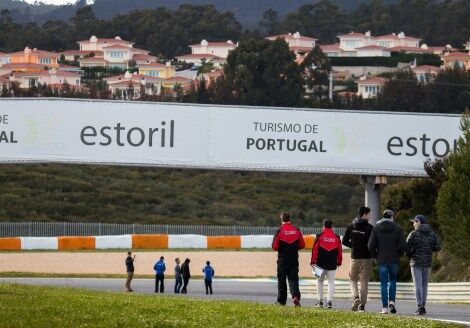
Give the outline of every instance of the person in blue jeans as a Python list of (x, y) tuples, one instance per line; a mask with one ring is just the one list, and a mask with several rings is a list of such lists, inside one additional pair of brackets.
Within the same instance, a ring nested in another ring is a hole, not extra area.
[(394, 212), (388, 208), (383, 214), (383, 218), (377, 222), (377, 224), (373, 229), (368, 244), (368, 248), (371, 256), (377, 260), (379, 274), (381, 285), (382, 313), (386, 314), (389, 310), (393, 314), (397, 312), (395, 303), (396, 299), (396, 286), (399, 258), (404, 255), (406, 249), (406, 245), (402, 229), (394, 222)]
[(210, 262), (211, 261), (207, 261), (206, 264), (206, 265), (202, 270), (202, 271), (204, 274), (204, 279), (206, 291), (207, 296), (208, 295), (210, 291), (211, 296), (213, 294), (212, 285), (212, 279), (215, 273), (214, 269), (211, 267)]
[[(158, 293), (158, 290), (160, 290), (160, 293), (164, 293), (164, 273), (166, 269), (166, 267), (163, 256), (161, 256), (159, 261), (155, 262), (154, 269), (156, 273), (155, 280), (155, 293)], [(159, 282), (160, 284), (160, 289), (159, 286)]]

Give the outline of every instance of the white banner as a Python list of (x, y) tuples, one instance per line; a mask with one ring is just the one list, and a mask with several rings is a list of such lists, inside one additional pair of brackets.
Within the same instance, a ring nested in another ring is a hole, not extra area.
[(0, 162), (45, 162), (147, 165), (169, 167), (309, 172), (411, 176), (424, 176), (423, 164), (425, 160), (445, 156), (454, 149), (460, 133), (459, 127), (460, 115), (442, 115), (307, 109), (286, 109), (201, 105), (50, 99), (0, 99)]

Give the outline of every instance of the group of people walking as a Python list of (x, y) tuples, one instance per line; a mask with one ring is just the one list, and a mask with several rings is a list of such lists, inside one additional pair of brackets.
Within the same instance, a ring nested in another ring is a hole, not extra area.
[[(191, 277), (189, 263), (191, 262), (189, 258), (186, 258), (184, 262), (180, 266), (180, 258), (175, 258), (174, 276), (175, 280), (174, 291), (175, 294), (187, 294), (187, 288)], [(159, 260), (155, 263), (153, 268), (155, 272), (155, 293), (164, 293), (164, 286), (166, 266), (164, 257), (162, 255)], [(134, 270), (135, 254), (133, 257), (131, 252), (129, 252), (125, 261), (127, 273), (127, 278), (125, 286), (125, 290), (132, 293), (133, 291), (130, 285), (134, 274)], [(213, 295), (212, 284), (212, 280), (216, 272), (210, 264), (210, 261), (207, 261), (205, 266), (202, 270), (204, 277), (205, 286), (207, 294)]]
[[(438, 237), (431, 229), (425, 216), (417, 214), (412, 220), (414, 228), (405, 241), (403, 231), (394, 220), (394, 212), (388, 209), (383, 212), (383, 218), (374, 226), (369, 223), (371, 212), (370, 208), (361, 206), (358, 211), (358, 215), (347, 228), (342, 240), (333, 230), (333, 222), (329, 219), (323, 220), (323, 232), (317, 234), (313, 245), (310, 263), (313, 273), (317, 278), (317, 307), (332, 308), (333, 304), (336, 269), (342, 265), (342, 251), (343, 245), (351, 249), (351, 261), (349, 271), (351, 293), (353, 301), (351, 311), (364, 311), (367, 303), (369, 281), (371, 277), (374, 258), (377, 263), (381, 286), (382, 313), (396, 313), (396, 284), (400, 257), (405, 254), (409, 257), (418, 308), (415, 314), (425, 315), (428, 283), (433, 254), (442, 248)], [(300, 306), (299, 271), (299, 251), (305, 247), (305, 242), (300, 230), (291, 223), (291, 215), (288, 211), (280, 214), (281, 224), (273, 239), (272, 248), (278, 253), (277, 266), (278, 289), (277, 304), (286, 306), (287, 296), (287, 279), (294, 306)], [(176, 257), (174, 271), (175, 282), (174, 294), (186, 294), (189, 281), (191, 277), (188, 257), (180, 266), (180, 259)], [(164, 257), (163, 256), (154, 264), (155, 276), (155, 293), (163, 293), (166, 267)], [(212, 282), (215, 272), (208, 260), (203, 270), (206, 294), (213, 294)], [(126, 259), (127, 277), (125, 287), (127, 291), (132, 292), (130, 284), (133, 277), (135, 256), (129, 251)], [(323, 287), (327, 279), (328, 291), (324, 304)]]
[[(418, 308), (415, 314), (422, 315), (427, 314), (425, 309), (429, 276), (432, 259), (432, 253), (441, 250), (441, 244), (438, 237), (431, 229), (425, 216), (417, 214), (412, 220), (414, 228), (405, 241), (403, 230), (394, 222), (394, 212), (388, 209), (383, 212), (383, 218), (374, 226), (369, 223), (371, 212), (369, 207), (359, 207), (358, 216), (347, 228), (342, 240), (333, 230), (333, 222), (328, 219), (323, 221), (323, 231), (316, 236), (312, 250), (311, 261), (312, 271), (317, 278), (317, 307), (324, 307), (323, 296), (323, 286), (325, 277), (328, 283), (328, 292), (326, 300), (326, 308), (332, 308), (334, 293), (334, 281), (336, 269), (342, 264), (342, 245), (351, 248), (351, 262), (349, 270), (350, 285), (353, 302), (351, 307), (351, 311), (365, 311), (368, 293), (368, 286), (372, 271), (374, 258), (377, 264), (381, 285), (382, 313), (396, 313), (396, 284), (400, 257), (405, 254), (409, 257)], [(290, 291), (295, 306), (300, 306), (298, 251), (306, 246), (301, 231), (291, 224), (291, 214), (284, 211), (281, 215), (282, 225), (274, 237), (272, 247), (278, 254), (278, 293), (277, 304), (285, 305), (287, 298), (286, 277), (289, 282)], [(358, 286), (360, 281), (360, 291)]]

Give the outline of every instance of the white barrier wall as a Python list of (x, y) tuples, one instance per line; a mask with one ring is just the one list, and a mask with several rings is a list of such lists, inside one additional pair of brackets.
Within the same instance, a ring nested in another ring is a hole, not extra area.
[(95, 239), (95, 248), (98, 249), (110, 249), (114, 248), (123, 249), (128, 249), (132, 248), (132, 236), (130, 235), (119, 235), (115, 236), (96, 236)]
[(57, 250), (58, 248), (58, 241), (57, 237), (21, 237), (21, 249), (24, 250)]
[(273, 240), (273, 236), (269, 235), (248, 235), (244, 236), (241, 236), (241, 248), (271, 248), (271, 247)]
[(198, 235), (169, 235), (168, 238), (168, 248), (207, 248), (207, 238), (206, 236)]

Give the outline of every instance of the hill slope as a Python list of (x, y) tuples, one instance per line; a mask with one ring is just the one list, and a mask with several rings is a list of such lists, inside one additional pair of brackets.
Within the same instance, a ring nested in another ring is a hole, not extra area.
[(98, 166), (35, 165), (3, 165), (0, 174), (0, 221), (63, 221), (186, 224), (243, 225), (278, 225), (278, 213), (289, 209), (294, 215), (296, 224), (305, 226), (320, 225), (323, 219), (332, 217), (339, 226), (348, 223), (355, 214), (356, 209), (363, 201), (363, 191), (356, 176), (344, 176), (278, 173), (215, 171)]

